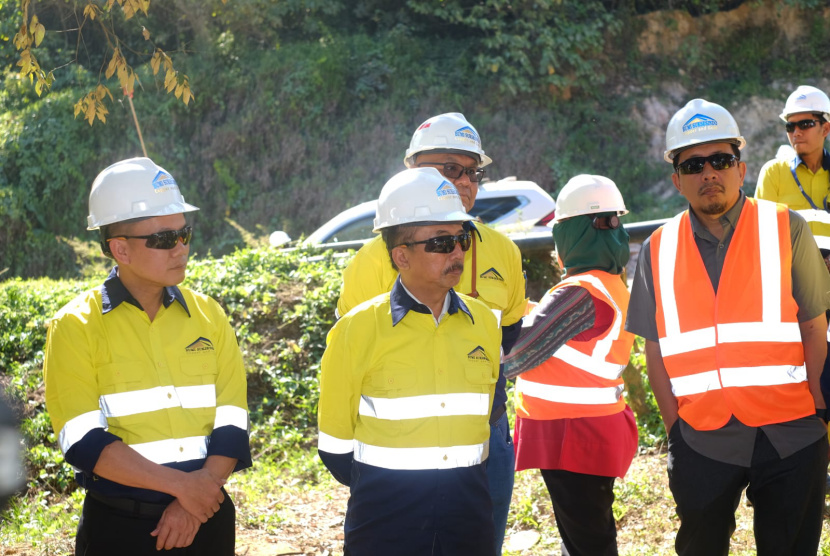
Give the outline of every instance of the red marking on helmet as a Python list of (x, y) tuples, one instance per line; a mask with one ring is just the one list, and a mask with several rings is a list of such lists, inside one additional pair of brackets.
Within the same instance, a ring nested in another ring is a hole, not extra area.
[(428, 122), (421, 125), (416, 131), (430, 127), (431, 123)]

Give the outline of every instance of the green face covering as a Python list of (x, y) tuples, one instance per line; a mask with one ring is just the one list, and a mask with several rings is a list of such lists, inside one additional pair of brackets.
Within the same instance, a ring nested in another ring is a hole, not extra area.
[(629, 235), (622, 225), (616, 229), (595, 229), (592, 225), (593, 216), (610, 216), (615, 213), (602, 213), (593, 215), (582, 215), (556, 222), (553, 227), (553, 236), (557, 252), (565, 267), (568, 276), (591, 270), (598, 270), (620, 275), (629, 259)]

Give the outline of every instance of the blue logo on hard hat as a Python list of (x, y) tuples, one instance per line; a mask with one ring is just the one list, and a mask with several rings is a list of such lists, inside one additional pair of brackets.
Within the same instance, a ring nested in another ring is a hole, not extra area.
[(682, 128), (683, 133), (696, 132), (712, 127), (717, 127), (718, 123), (714, 118), (700, 114), (696, 114), (685, 123)]
[(807, 96), (806, 94), (802, 94), (796, 98), (798, 99), (796, 100), (806, 100)]
[(455, 136), (472, 141), (477, 145), (480, 145), (480, 139), (478, 134), (471, 126), (465, 126), (455, 131)]
[(455, 187), (449, 182), (445, 180), (439, 186), (436, 190), (436, 195), (440, 198), (451, 196), (458, 196), (458, 193)]
[(169, 174), (160, 170), (153, 180), (152, 184), (155, 192), (160, 193), (171, 189), (178, 188), (177, 184), (174, 178)]

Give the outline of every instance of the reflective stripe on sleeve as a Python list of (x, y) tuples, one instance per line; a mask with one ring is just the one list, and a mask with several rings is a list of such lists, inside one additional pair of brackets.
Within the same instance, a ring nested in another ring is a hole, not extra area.
[(60, 431), (58, 440), (61, 451), (65, 454), (73, 445), (79, 441), (90, 431), (97, 428), (106, 429), (108, 424), (102, 411), (96, 410), (79, 415), (68, 421)]
[(248, 430), (248, 412), (244, 409), (236, 406), (227, 405), (217, 407), (214, 425), (214, 429), (224, 426), (234, 426), (246, 431)]
[(318, 437), (318, 450), (321, 451), (333, 454), (346, 454), (354, 451), (354, 440), (352, 439), (346, 440), (337, 438), (320, 431)]
[(777, 365), (775, 366), (741, 367), (721, 369), (721, 379), (724, 387), (764, 386), (799, 383), (807, 381), (806, 366)]
[(721, 388), (719, 376), (717, 371), (714, 370), (681, 377), (671, 378), (671, 385), (673, 394), (677, 397), (703, 393), (708, 391), (720, 389)]
[(355, 460), (371, 465), (387, 469), (406, 470), (450, 469), (474, 466), (484, 462), (487, 458), (489, 451), (489, 440), (481, 444), (446, 447), (394, 448), (375, 446), (356, 441)]
[(443, 394), (416, 396), (400, 398), (385, 398), (361, 396), (359, 407), (359, 414), (365, 416), (388, 420), (418, 419), (432, 417), (468, 415), (489, 415), (491, 404), (489, 394), (461, 393)]
[(172, 439), (168, 439), (151, 442), (135, 444), (131, 444), (130, 447), (149, 460), (159, 464), (188, 461), (192, 460), (203, 459), (207, 458), (207, 450), (208, 436), (195, 436), (186, 438)]
[(613, 404), (618, 401), (624, 389), (623, 385), (601, 388), (557, 386), (529, 381), (519, 377), (516, 384), (516, 389), (523, 394), (544, 400), (553, 402), (584, 405), (589, 404)]
[(554, 353), (554, 357), (570, 365), (588, 373), (605, 379), (614, 380), (619, 378), (624, 370), (625, 366), (596, 359), (569, 346), (563, 345)]
[(178, 407), (191, 409), (195, 408), (216, 407), (215, 384), (184, 387), (162, 386), (147, 389), (127, 392), (103, 395), (99, 399), (100, 406), (106, 417), (119, 417)]

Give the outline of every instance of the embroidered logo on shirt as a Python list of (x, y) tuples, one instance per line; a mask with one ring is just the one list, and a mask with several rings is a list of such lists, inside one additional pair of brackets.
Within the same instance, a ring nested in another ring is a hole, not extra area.
[(488, 362), (489, 364), (490, 360), (485, 351), (481, 346), (477, 346), (475, 349), (468, 353), (467, 357), (469, 361), (480, 362)]
[(485, 279), (489, 279), (504, 282), (504, 279), (500, 273), (494, 268), (491, 268), (480, 274), (480, 278)]
[(200, 337), (184, 349), (188, 352), (194, 352), (211, 351), (215, 351), (212, 343), (208, 338)]

